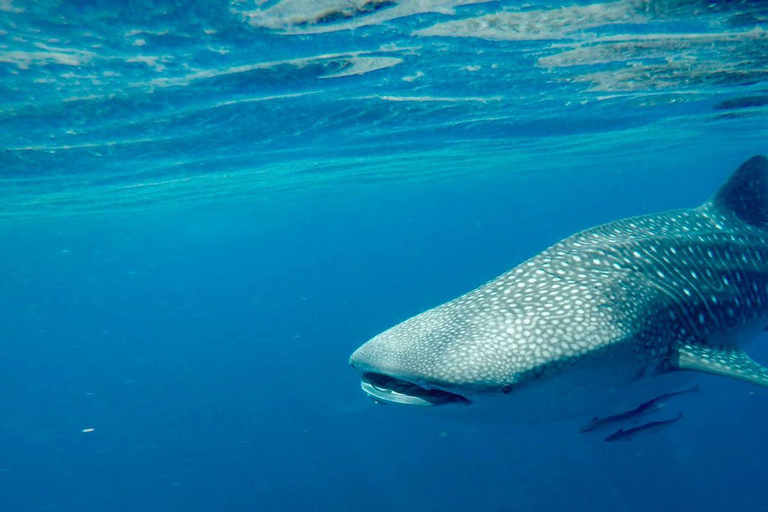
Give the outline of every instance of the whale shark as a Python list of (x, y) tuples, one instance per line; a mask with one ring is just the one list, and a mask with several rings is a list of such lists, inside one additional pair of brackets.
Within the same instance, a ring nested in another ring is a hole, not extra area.
[(582, 231), (565, 239), (471, 292), (406, 320), (369, 340), (352, 354), (349, 364), (361, 373), (360, 385), (365, 393), (379, 403), (407, 405), (468, 415), (491, 415), (504, 421), (537, 422), (593, 414), (645, 402), (705, 372), (768, 387), (768, 370), (748, 356), (742, 348), (768, 326), (768, 158), (758, 155), (743, 163), (708, 201), (698, 207), (627, 218)]

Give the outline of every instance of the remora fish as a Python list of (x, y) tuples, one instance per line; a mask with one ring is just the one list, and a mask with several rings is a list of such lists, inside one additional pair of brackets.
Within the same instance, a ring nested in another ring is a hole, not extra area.
[(407, 320), (368, 341), (351, 356), (350, 364), (362, 373), (361, 386), (366, 393), (380, 401), (421, 406), (477, 417), (489, 415), (503, 421), (536, 422), (598, 412), (631, 399), (637, 404), (679, 385), (696, 372), (718, 374), (768, 387), (768, 370), (754, 361), (740, 348), (768, 325), (768, 158), (757, 155), (743, 164), (715, 195), (700, 207), (629, 218), (583, 231), (562, 241), (474, 291)]
[(653, 413), (663, 408), (665, 403), (671, 399), (680, 395), (688, 393), (699, 393), (700, 389), (698, 384), (697, 384), (688, 389), (676, 392), (667, 393), (643, 403), (634, 409), (621, 413), (603, 417), (593, 417), (590, 422), (580, 428), (579, 432), (584, 433), (592, 431), (604, 426), (617, 423), (621, 423), (629, 421), (635, 421), (645, 416)]
[(663, 429), (678, 421), (682, 418), (682, 412), (680, 412), (677, 417), (667, 420), (651, 422), (637, 427), (625, 430), (624, 429), (620, 429), (605, 438), (605, 442), (625, 441), (629, 441), (640, 434), (654, 434)]

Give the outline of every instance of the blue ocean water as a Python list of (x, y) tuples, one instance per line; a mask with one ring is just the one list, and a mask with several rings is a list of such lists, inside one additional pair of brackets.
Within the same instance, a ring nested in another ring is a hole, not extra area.
[[(375, 405), (359, 390), (359, 376), (346, 365), (351, 351), (372, 336), (406, 318), (476, 287), (575, 231), (625, 216), (699, 205), (744, 159), (768, 151), (768, 1), (645, 0), (496, 2), (475, 0), (57, 1), (0, 0), (0, 323), (0, 511), (63, 511), (533, 511), (766, 510), (768, 394), (760, 388), (722, 378), (699, 377), (702, 393), (680, 398), (685, 416), (674, 428), (621, 445), (577, 434), (570, 423), (495, 425), (452, 422), (420, 411)], [(749, 348), (756, 360), (768, 361), (765, 334)]]

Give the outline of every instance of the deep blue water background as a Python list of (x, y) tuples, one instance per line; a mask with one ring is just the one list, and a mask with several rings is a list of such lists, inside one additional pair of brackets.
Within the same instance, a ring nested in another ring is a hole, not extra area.
[[(566, 70), (542, 70), (534, 60), (558, 52), (557, 44), (590, 45), (602, 29), (612, 35), (756, 30), (764, 26), (759, 11), (752, 26), (740, 27), (725, 7), (704, 18), (691, 10), (697, 2), (667, 2), (666, 18), (601, 29), (591, 35), (550, 34), (549, 38), (509, 40), (418, 37), (413, 32), (448, 20), (522, 8), (519, 4), (478, 4), (436, 14), (416, 9), (413, 15), (326, 34), (286, 35), (283, 31), (326, 26), (327, 22), (277, 26), (244, 22), (244, 3), (0, 3), (3, 24), (0, 180), (0, 255), (0, 511), (19, 511), (449, 511), (459, 510), (706, 511), (766, 509), (768, 393), (764, 389), (713, 377), (700, 377), (702, 393), (681, 398), (682, 422), (654, 436), (619, 445), (577, 434), (574, 422), (527, 426), (456, 423), (418, 411), (376, 406), (364, 396), (346, 359), (359, 344), (395, 323), (474, 288), (577, 230), (625, 216), (699, 205), (746, 157), (766, 152), (766, 116), (757, 99), (745, 108), (714, 108), (723, 101), (765, 95), (759, 69), (727, 44), (717, 56), (726, 72), (703, 78), (691, 64), (676, 82), (590, 89)], [(317, 65), (281, 66), (272, 74), (230, 68), (322, 54), (372, 50), (377, 58), (388, 55), (386, 45), (418, 48), (395, 53), (402, 63), (362, 74), (325, 79), (318, 76), (350, 67), (336, 56)], [(227, 70), (212, 80), (170, 87), (147, 83)], [(165, 69), (127, 61), (140, 56), (166, 55)], [(130, 30), (169, 31), (137, 46)], [(757, 360), (768, 361), (765, 334), (749, 350)], [(631, 69), (666, 59), (641, 53), (630, 59)], [(583, 72), (624, 70), (622, 60)], [(749, 41), (747, 47), (762, 56), (766, 40)], [(522, 10), (550, 9), (560, 5), (534, 2)], [(474, 62), (481, 70), (460, 74), (459, 68)], [(82, 59), (83, 47), (98, 55)], [(29, 57), (38, 51), (63, 55)]]

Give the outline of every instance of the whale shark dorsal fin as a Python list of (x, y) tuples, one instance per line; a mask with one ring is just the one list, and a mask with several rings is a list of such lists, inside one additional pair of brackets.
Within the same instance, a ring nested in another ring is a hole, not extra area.
[(716, 193), (711, 202), (720, 212), (735, 215), (744, 222), (754, 225), (764, 225), (768, 228), (768, 158), (762, 155), (758, 155), (751, 158), (742, 164), (731, 176), (728, 180)]
[(676, 369), (696, 371), (729, 377), (768, 387), (768, 369), (753, 360), (737, 346), (712, 347), (695, 345), (686, 345), (679, 348), (671, 363)]

